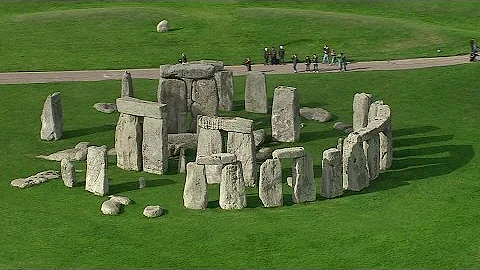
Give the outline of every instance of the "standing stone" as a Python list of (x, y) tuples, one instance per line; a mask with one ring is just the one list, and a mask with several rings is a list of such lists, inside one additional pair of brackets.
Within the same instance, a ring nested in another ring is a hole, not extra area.
[(206, 209), (208, 204), (208, 195), (207, 182), (206, 182), (204, 165), (198, 165), (194, 162), (189, 162), (186, 167), (186, 171), (187, 170), (183, 196), (184, 206), (189, 209)]
[(169, 29), (168, 22), (167, 20), (162, 20), (162, 21), (158, 23), (156, 28), (157, 32), (168, 32)]
[(242, 166), (243, 176), (243, 180), (246, 186), (250, 187), (254, 187), (257, 185), (256, 164), (256, 151), (253, 133), (248, 133), (228, 132), (227, 145), (227, 152), (235, 155), (240, 162)]
[(220, 194), (219, 203), (221, 208), (229, 210), (232, 209), (238, 209), (245, 208), (247, 205), (245, 190), (245, 185), (243, 180), (241, 163), (237, 162), (236, 164), (226, 164), (222, 171), (222, 180), (220, 186)]
[(370, 181), (377, 179), (379, 175), (380, 169), (380, 139), (379, 135), (374, 135), (363, 143), (364, 151), (367, 161), (367, 167)]
[(296, 88), (290, 87), (280, 86), (275, 89), (274, 94), (273, 101), (271, 122), (272, 126), (272, 139), (282, 142), (295, 142), (299, 140), (300, 136), (300, 127), (299, 104), (299, 99), (297, 93)]
[(234, 90), (233, 83), (233, 71), (220, 71), (215, 74), (215, 79), (217, 86), (218, 95), (219, 101), (218, 109), (224, 111), (232, 111), (233, 107), (233, 94)]
[(192, 99), (193, 101), (191, 109), (192, 115), (192, 130), (197, 124), (197, 116), (200, 115), (212, 116), (217, 115), (218, 107), (218, 102), (217, 87), (214, 79), (201, 79), (199, 80), (193, 81), (192, 88)]
[(262, 202), (265, 207), (277, 207), (283, 205), (282, 175), (282, 171), (281, 164), (279, 159), (267, 159), (260, 167), (259, 192), (259, 196)]
[(343, 150), (343, 143), (344, 139), (340, 137), (338, 140), (337, 145), (337, 147), (336, 148), (341, 151)]
[(292, 186), (293, 190), (292, 195), (292, 199), (294, 203), (308, 202), (312, 202), (316, 200), (316, 185), (314, 177), (313, 162), (312, 158), (308, 154), (303, 157), (294, 159), (294, 163), (292, 167)]
[(379, 137), (380, 135), (380, 170), (386, 170), (390, 168), (392, 164), (393, 152), (393, 143), (391, 123), (391, 113), (389, 105), (383, 105), (379, 107), (377, 113), (377, 117), (384, 119), (386, 123), (384, 131), (380, 132)]
[(64, 185), (68, 187), (72, 187), (75, 185), (76, 181), (76, 177), (75, 170), (73, 162), (67, 159), (62, 159), (61, 164), (61, 171), (62, 179), (64, 183)]
[(131, 74), (127, 71), (125, 71), (122, 77), (122, 82), (121, 97), (134, 97), (133, 86)]
[(146, 179), (144, 177), (140, 177), (139, 180), (139, 189), (142, 189), (146, 187)]
[(187, 102), (187, 91), (186, 84), (183, 80), (177, 79), (168, 79), (160, 78), (158, 86), (157, 95), (158, 100), (160, 103), (167, 104), (166, 109), (166, 117), (163, 118), (168, 119), (167, 124), (167, 129), (168, 133), (181, 133), (186, 131)]
[(186, 171), (186, 163), (185, 148), (183, 147), (181, 147), (179, 151), (178, 169), (178, 173), (185, 173)]
[(368, 119), (370, 106), (372, 102), (372, 96), (371, 94), (361, 93), (356, 93), (354, 97), (353, 104), (353, 131), (356, 131), (368, 125)]
[(148, 117), (144, 117), (143, 128), (143, 140), (142, 144), (143, 164), (143, 171), (152, 173), (157, 174), (163, 174), (167, 171), (168, 167), (168, 159), (169, 155), (168, 150), (168, 142), (166, 126), (166, 119), (157, 119)]
[(343, 177), (342, 172), (343, 168), (342, 163), (342, 150), (335, 148), (331, 148), (323, 151), (322, 168), (322, 187), (321, 196), (327, 198), (331, 198), (343, 195)]
[[(223, 152), (222, 138), (220, 130), (214, 130), (199, 128), (198, 136), (197, 157), (202, 156), (209, 156), (209, 155)], [(221, 181), (221, 171), (224, 165), (206, 165), (205, 171), (206, 175), (207, 183), (211, 184), (220, 183)]]
[(382, 105), (383, 105), (383, 101), (381, 100), (379, 100), (372, 103), (371, 103), (368, 114), (368, 123), (374, 122), (377, 117), (378, 112), (378, 108)]
[(138, 171), (142, 170), (142, 128), (141, 119), (136, 116), (121, 113), (116, 127), (115, 138), (115, 146), (117, 157), (117, 166), (122, 169)]
[(54, 140), (58, 140), (62, 137), (63, 133), (63, 126), (64, 118), (63, 120), (62, 100), (60, 92), (56, 92), (49, 95), (45, 101), (43, 109), (41, 116), (41, 130), (40, 135), (41, 139), (49, 141), (53, 139)]
[(369, 177), (366, 158), (363, 147), (363, 143), (360, 139), (358, 132), (351, 132), (344, 141), (343, 150), (343, 188), (349, 190), (355, 191), (359, 191), (369, 186)]
[(257, 72), (247, 72), (245, 91), (245, 110), (249, 112), (260, 113), (268, 113), (267, 95), (266, 86), (265, 74), (261, 72)]
[(87, 160), (86, 185), (86, 190), (95, 194), (101, 196), (108, 194), (109, 190), (109, 185), (107, 175), (107, 147), (104, 145), (99, 147), (93, 146), (88, 147)]

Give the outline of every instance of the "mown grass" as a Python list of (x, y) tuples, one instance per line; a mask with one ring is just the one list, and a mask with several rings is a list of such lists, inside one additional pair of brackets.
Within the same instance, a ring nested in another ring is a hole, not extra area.
[[(347, 135), (331, 129), (334, 121), (351, 122), (353, 94), (362, 91), (372, 93), (376, 99), (383, 99), (392, 109), (394, 144), (394, 165), (362, 192), (349, 192), (339, 198), (295, 205), (290, 201), (291, 190), (284, 184), (285, 206), (274, 209), (262, 209), (255, 189), (248, 189), (248, 208), (240, 211), (223, 211), (218, 206), (218, 185), (212, 185), (209, 190), (209, 208), (203, 212), (183, 209), (182, 194), (185, 174), (176, 174), (174, 160), (168, 174), (160, 176), (139, 172), (129, 172), (116, 169), (114, 157), (110, 159), (108, 171), (112, 193), (127, 196), (136, 202), (117, 216), (102, 216), (99, 205), (106, 199), (87, 193), (81, 184), (71, 190), (57, 180), (24, 190), (9, 187), (9, 182), (14, 178), (28, 176), (45, 169), (59, 169), (59, 163), (40, 159), (35, 156), (69, 148), (81, 141), (114, 146), (114, 125), (119, 115), (98, 113), (92, 106), (97, 102), (112, 102), (120, 93), (120, 81), (18, 85), (1, 85), (2, 124), (0, 159), (1, 168), (0, 193), (3, 208), (0, 213), (1, 243), (0, 268), (203, 268), (294, 268), (474, 268), (480, 265), (478, 210), (480, 184), (478, 180), (480, 143), (478, 139), (478, 64), (405, 71), (275, 75), (267, 75), (268, 94), (271, 99), (274, 86), (283, 85), (298, 87), (301, 106), (323, 107), (335, 115), (335, 120), (327, 124), (304, 120), (300, 143), (267, 144), (274, 147), (303, 145), (314, 158), (317, 192), (320, 193), (321, 157), (324, 149), (335, 146), (338, 137)], [(45, 96), (55, 91), (62, 92), (65, 121), (65, 139), (53, 142), (44, 142), (39, 139), (40, 115)], [(243, 88), (245, 77), (236, 77), (235, 82), (235, 111), (224, 115), (237, 115), (254, 119), (256, 128), (269, 128), (269, 116), (243, 112)], [(157, 80), (134, 80), (136, 97), (155, 101)], [(167, 211), (163, 218), (149, 219), (142, 217), (143, 207), (150, 204), (161, 204)], [(143, 175), (148, 181), (146, 189), (137, 189), (137, 179)], [(84, 171), (85, 163), (78, 161), (76, 168)], [(84, 181), (85, 171), (77, 173), (80, 182)], [(284, 178), (291, 172), (284, 163)]]
[[(254, 63), (263, 63), (262, 52), (264, 46), (271, 47), (286, 44), (287, 60), (291, 54), (297, 53), (302, 60), (307, 55), (321, 52), (324, 43), (328, 43), (335, 50), (346, 53), (351, 61), (378, 60), (466, 54), (469, 49), (468, 42), (471, 37), (478, 37), (480, 33), (477, 26), (477, 1), (455, 1), (451, 2), (429, 1), (286, 1), (279, 2), (267, 1), (192, 2), (188, 1), (169, 2), (157, 1), (31, 1), (8, 1), (0, 3), (0, 11), (2, 59), (0, 63), (0, 71), (76, 70), (83, 69), (118, 69), (156, 67), (162, 64), (176, 62), (181, 53), (186, 53), (189, 59), (212, 59), (221, 60), (230, 65), (242, 63), (245, 57), (251, 57)], [(161, 19), (168, 19), (172, 30), (168, 33), (156, 33), (155, 26)]]

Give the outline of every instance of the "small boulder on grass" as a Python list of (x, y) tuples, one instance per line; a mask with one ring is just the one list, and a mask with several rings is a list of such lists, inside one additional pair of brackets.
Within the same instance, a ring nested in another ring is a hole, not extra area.
[(333, 117), (331, 113), (321, 108), (315, 108), (304, 107), (300, 108), (300, 114), (303, 118), (311, 120), (313, 120), (321, 122), (326, 122), (332, 119), (332, 117)]
[(163, 209), (158, 205), (151, 205), (153, 206), (148, 206), (144, 209), (143, 214), (145, 216), (150, 218), (154, 218), (162, 215), (163, 213)]
[(93, 105), (95, 106), (94, 107), (97, 111), (109, 114), (114, 112), (118, 112), (117, 107), (115, 103), (97, 103)]
[(110, 200), (107, 200), (103, 202), (101, 206), (101, 212), (105, 215), (116, 215), (120, 213), (120, 204)]

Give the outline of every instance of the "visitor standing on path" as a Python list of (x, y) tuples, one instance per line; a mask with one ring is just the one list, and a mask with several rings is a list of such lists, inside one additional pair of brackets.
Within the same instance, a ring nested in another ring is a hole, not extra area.
[(326, 43), (323, 48), (323, 55), (322, 64), (327, 64), (329, 63), (329, 59), (330, 49)]
[(247, 57), (244, 62), (243, 65), (245, 65), (247, 67), (247, 71), (251, 71), (251, 67), (252, 63), (250, 58), (248, 57)]
[(346, 67), (347, 65), (347, 60), (346, 56), (342, 53), (340, 53), (339, 56), (338, 60), (340, 69), (341, 70), (347, 71)]
[(279, 60), (280, 64), (283, 64), (281, 65), (285, 64), (285, 58), (284, 60), (285, 54), (285, 52), (284, 45), (280, 45), (279, 48)]
[(267, 47), (265, 47), (264, 50), (264, 65), (268, 65), (269, 59), (269, 55), (270, 55), (269, 51)]
[(311, 60), (309, 56), (306, 56), (305, 63), (305, 72), (310, 72), (310, 70)]
[(331, 60), (330, 65), (334, 65), (337, 59), (336, 60), (337, 56), (335, 50), (332, 50), (330, 54), (331, 58)]
[(317, 72), (319, 72), (318, 65), (319, 63), (318, 56), (315, 52), (315, 54), (313, 54), (313, 72), (319, 73)]
[(297, 68), (298, 58), (296, 54), (293, 54), (292, 59), (294, 73), (297, 73)]
[(478, 51), (478, 45), (476, 43), (475, 39), (472, 37), (470, 41), (471, 52), (473, 53), (477, 53)]
[(271, 51), (270, 52), (271, 61), (271, 65), (276, 65), (277, 63), (277, 53), (275, 49), (275, 47), (272, 47)]

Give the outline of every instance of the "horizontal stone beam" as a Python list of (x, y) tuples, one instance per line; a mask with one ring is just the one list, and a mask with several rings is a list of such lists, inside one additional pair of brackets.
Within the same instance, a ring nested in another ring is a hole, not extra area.
[(222, 130), (229, 132), (247, 133), (251, 133), (253, 129), (253, 120), (238, 117), (230, 118), (225, 117), (207, 116), (200, 116), (198, 119), (198, 126), (205, 129)]
[(272, 156), (274, 159), (291, 158), (299, 158), (305, 156), (305, 154), (304, 147), (290, 147), (292, 148), (287, 148), (277, 149), (273, 151)]
[(213, 77), (216, 71), (216, 66), (209, 64), (190, 64), (164, 65), (160, 66), (160, 78), (176, 78), (197, 79), (205, 79)]
[(117, 110), (121, 113), (137, 116), (154, 118), (159, 119), (165, 118), (166, 114), (166, 104), (158, 103), (159, 102), (146, 101), (138, 99), (131, 97), (124, 97), (116, 99)]
[(218, 153), (208, 156), (198, 156), (196, 159), (196, 163), (200, 165), (222, 165), (236, 163), (237, 159), (235, 155), (230, 153)]

